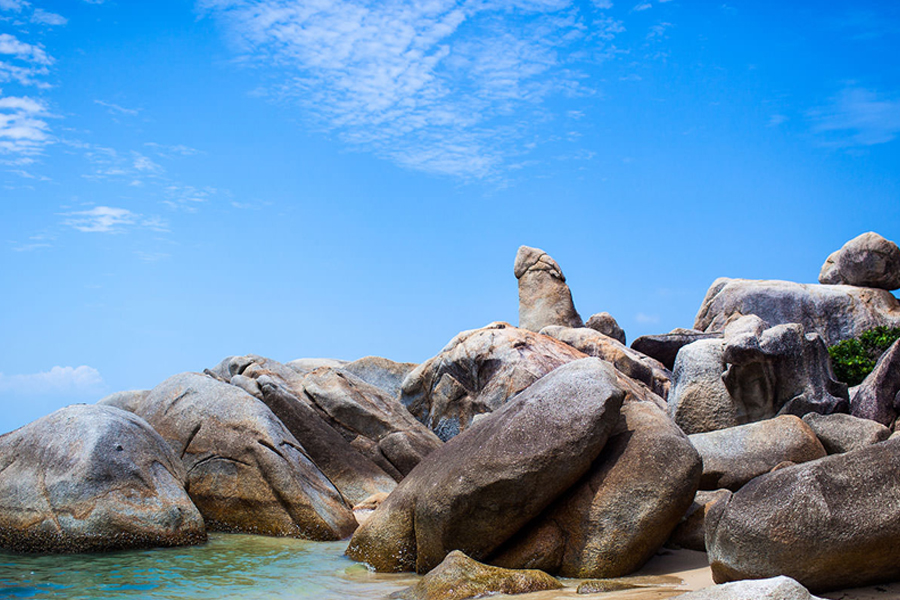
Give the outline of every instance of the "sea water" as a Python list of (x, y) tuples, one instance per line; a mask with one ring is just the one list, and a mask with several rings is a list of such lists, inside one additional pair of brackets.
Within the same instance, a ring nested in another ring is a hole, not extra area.
[(125, 551), (102, 554), (23, 555), (0, 552), (0, 598), (66, 599), (73, 600), (158, 598), (163, 599), (222, 599), (363, 600), (382, 599), (392, 592), (416, 583), (416, 576), (376, 574), (343, 556), (347, 542), (312, 542), (294, 539), (232, 534), (210, 534), (208, 543), (201, 546)]

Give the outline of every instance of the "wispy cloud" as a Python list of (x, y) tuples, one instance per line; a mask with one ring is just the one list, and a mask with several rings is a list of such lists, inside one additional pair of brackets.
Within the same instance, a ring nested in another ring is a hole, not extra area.
[(63, 224), (82, 232), (99, 233), (122, 233), (127, 227), (137, 224), (139, 216), (127, 209), (103, 206), (98, 206), (89, 210), (66, 213), (67, 218)]
[(47, 54), (41, 46), (31, 44), (21, 41), (12, 34), (0, 34), (0, 54), (9, 55), (26, 62), (42, 65), (49, 65), (54, 62), (53, 58)]
[(123, 107), (114, 103), (107, 102), (100, 100), (94, 100), (95, 103), (108, 109), (109, 114), (114, 114), (134, 116), (140, 113), (140, 109), (134, 109)]
[(143, 145), (149, 148), (161, 157), (170, 158), (174, 156), (194, 156), (203, 153), (199, 150), (185, 145), (168, 145), (152, 142), (148, 142)]
[(28, 2), (24, 0), (0, 0), (0, 10), (8, 11), (19, 12), (25, 7), (30, 6)]
[[(426, 3), (410, 1), (374, 3), (357, 0), (322, 0), (311, 4), (285, 0), (199, 0), (201, 10), (223, 21), (247, 63), (259, 66), (273, 65), (278, 69), (262, 93), (276, 100), (298, 102), (318, 124), (337, 132), (344, 141), (416, 170), (468, 177), (490, 177), (523, 150), (519, 142), (549, 109), (547, 101), (551, 96), (589, 93), (578, 70), (578, 57), (584, 54), (575, 42), (589, 39), (594, 46), (591, 56), (601, 56), (609, 37), (593, 34), (596, 24), (580, 13), (571, 0), (436, 0)], [(616, 33), (599, 23), (605, 36)]]
[(29, 374), (6, 375), (0, 372), (0, 393), (24, 397), (66, 393), (82, 396), (100, 392), (106, 387), (102, 377), (97, 369), (84, 365), (76, 367), (66, 366), (54, 366), (48, 371)]
[(886, 143), (895, 139), (900, 133), (900, 99), (895, 95), (886, 95), (874, 90), (857, 87), (847, 87), (830, 99), (829, 103), (808, 113), (813, 122), (813, 131), (821, 135), (825, 144), (842, 147), (853, 146), (868, 146)]
[(632, 10), (636, 12), (639, 12), (647, 10), (651, 8), (652, 8), (652, 4), (648, 2), (643, 2), (645, 3), (640, 3), (635, 6)]
[(58, 26), (67, 25), (68, 19), (58, 14), (49, 12), (39, 8), (34, 10), (31, 19), (32, 23), (42, 24), (52, 26)]

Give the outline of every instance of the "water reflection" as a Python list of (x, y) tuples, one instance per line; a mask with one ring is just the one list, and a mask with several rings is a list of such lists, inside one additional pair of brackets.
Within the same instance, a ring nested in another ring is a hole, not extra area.
[(196, 599), (240, 598), (349, 600), (383, 598), (391, 592), (411, 584), (412, 577), (377, 575), (343, 557), (346, 542), (325, 543), (247, 535), (212, 534), (207, 544), (199, 547), (158, 549), (100, 554), (32, 556), (0, 553), (0, 598), (132, 599), (137, 598)]

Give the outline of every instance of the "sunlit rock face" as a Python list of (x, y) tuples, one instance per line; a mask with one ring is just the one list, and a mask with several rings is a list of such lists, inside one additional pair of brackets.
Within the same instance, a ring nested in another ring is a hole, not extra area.
[(204, 521), (185, 491), (186, 471), (168, 445), (144, 420), (126, 411), (111, 406), (75, 405), (61, 409), (0, 438), (0, 548), (21, 552), (95, 552), (140, 547), (188, 545), (206, 541)]
[(574, 306), (570, 289), (558, 264), (542, 250), (522, 245), (518, 251), (514, 266), (514, 274), (518, 280), (519, 300), (519, 327), (535, 332), (547, 326), (556, 325), (567, 327), (584, 327), (583, 321)]
[(400, 400), (414, 416), (446, 441), (468, 428), (475, 417), (498, 409), (511, 398), (554, 369), (564, 364), (588, 356), (569, 345), (546, 336), (500, 322), (495, 322), (483, 328), (461, 332), (449, 342), (439, 354), (421, 364), (408, 375), (402, 386)]
[(873, 232), (867, 232), (849, 241), (840, 249), (827, 258), (820, 271), (819, 282), (825, 284), (846, 285), (893, 290), (900, 288), (900, 248), (894, 243)]

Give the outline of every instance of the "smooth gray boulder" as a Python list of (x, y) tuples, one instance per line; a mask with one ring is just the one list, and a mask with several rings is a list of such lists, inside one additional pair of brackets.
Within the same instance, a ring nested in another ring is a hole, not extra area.
[(788, 461), (798, 464), (826, 456), (826, 451), (813, 431), (803, 420), (793, 415), (784, 415), (774, 418), (725, 429), (689, 435), (689, 439), (701, 456), (703, 463), (703, 472), (700, 482), (700, 488), (706, 490), (728, 489), (735, 491), (752, 479), (769, 471), (781, 463)]
[(754, 479), (734, 494), (728, 502), (714, 506), (707, 515), (707, 549), (714, 580), (718, 583), (743, 579), (787, 575), (815, 592), (871, 585), (900, 578), (900, 485), (900, 440), (889, 440), (872, 446), (773, 471)]
[(868, 232), (860, 235), (844, 244), (841, 248), (830, 255), (822, 266), (818, 281), (823, 284), (848, 285), (889, 290), (900, 289), (900, 248), (894, 243), (873, 232)]
[(825, 600), (811, 594), (808, 590), (795, 580), (784, 576), (779, 576), (766, 579), (754, 579), (717, 585), (673, 597), (671, 600)]
[(492, 564), (509, 568), (535, 568), (565, 577), (586, 578), (607, 578), (627, 575), (638, 569), (660, 549), (693, 501), (702, 469), (700, 458), (688, 439), (662, 410), (653, 404), (635, 402), (624, 405), (615, 431), (587, 474), (575, 485), (562, 494), (549, 508), (515, 535), (488, 560)]
[(475, 416), (491, 412), (502, 406), (507, 400), (562, 364), (584, 358), (585, 354), (558, 340), (496, 321), (483, 328), (461, 332), (449, 342), (439, 354), (421, 364), (408, 375), (402, 386), (400, 401), (417, 419), (446, 441), (468, 428)]
[(424, 459), (355, 533), (346, 552), (350, 558), (367, 563), (378, 571), (394, 572), (415, 570), (423, 574), (438, 565), (452, 550), (460, 550), (477, 560), (482, 561), (584, 475), (601, 451), (616, 424), (625, 393), (617, 384), (616, 371), (608, 364), (596, 358), (587, 358), (560, 366), (495, 411)]
[(209, 529), (297, 537), (316, 540), (336, 540), (350, 535), (356, 526), (351, 510), (336, 488), (311, 460), (302, 446), (265, 404), (238, 388), (197, 373), (184, 373), (171, 377), (156, 387), (137, 407), (135, 413), (145, 419), (169, 444), (186, 468), (188, 494), (203, 516)]
[(821, 415), (816, 413), (809, 413), (802, 418), (810, 427), (821, 442), (828, 454), (838, 454), (862, 448), (887, 440), (891, 433), (889, 428), (872, 420), (859, 418), (846, 414)]
[(893, 427), (900, 411), (900, 340), (896, 340), (882, 355), (873, 370), (855, 390), (850, 403), (850, 414), (861, 418), (870, 419), (888, 427)]
[(783, 324), (772, 327), (756, 315), (747, 315), (730, 323), (724, 330), (724, 360), (728, 366), (722, 377), (726, 387), (740, 410), (738, 416), (740, 422), (751, 422), (771, 417), (777, 414), (793, 414), (801, 416), (809, 412), (828, 414), (849, 411), (849, 398), (847, 386), (834, 378), (829, 355), (821, 336), (815, 333), (806, 334), (800, 324)]
[(727, 501), (733, 492), (724, 488), (718, 490), (698, 490), (692, 503), (668, 540), (667, 545), (697, 551), (705, 552), (706, 520), (706, 515), (713, 505), (719, 502)]
[(589, 356), (594, 356), (611, 363), (618, 370), (631, 379), (642, 382), (654, 393), (664, 399), (669, 395), (672, 377), (672, 373), (661, 363), (626, 346), (620, 341), (587, 327), (573, 328), (558, 326), (549, 326), (542, 329), (539, 333), (552, 337), (569, 345)]
[(702, 339), (723, 338), (721, 331), (708, 333), (690, 329), (677, 328), (666, 334), (640, 336), (632, 342), (631, 348), (658, 361), (670, 370), (674, 369), (675, 360), (680, 349), (689, 344)]
[(879, 326), (900, 327), (900, 301), (886, 290), (848, 286), (802, 284), (783, 281), (718, 278), (710, 287), (696, 317), (694, 328), (706, 332), (722, 331), (728, 323), (745, 315), (755, 314), (771, 325), (799, 323), (807, 333), (818, 332), (829, 346), (844, 340), (859, 337), (864, 331)]
[(206, 542), (206, 532), (203, 519), (185, 491), (186, 476), (184, 468), (163, 439), (144, 420), (129, 412), (111, 406), (74, 405), (59, 410), (12, 432), (0, 436), (0, 549), (18, 552), (93, 552), (145, 547), (190, 545)]
[(679, 350), (673, 370), (673, 387), (668, 398), (669, 413), (676, 423), (685, 433), (690, 434), (733, 427), (741, 423), (740, 417), (741, 409), (730, 395), (722, 379), (726, 367), (724, 359), (724, 341), (720, 339), (702, 339), (686, 345)]
[(479, 598), (499, 594), (512, 595), (563, 588), (563, 584), (553, 577), (539, 570), (511, 570), (483, 564), (470, 558), (458, 550), (454, 550), (436, 567), (430, 571), (414, 586), (391, 594), (390, 598), (405, 600), (464, 600), (470, 598)]
[(585, 324), (585, 327), (593, 329), (622, 343), (623, 345), (626, 344), (626, 336), (624, 331), (619, 325), (615, 318), (607, 312), (601, 312), (591, 316)]
[(414, 363), (400, 363), (385, 358), (373, 356), (368, 356), (343, 365), (340, 370), (351, 373), (367, 383), (380, 389), (392, 398), (398, 398), (403, 380), (418, 365)]
[(521, 245), (517, 253), (514, 266), (514, 273), (518, 281), (519, 301), (519, 327), (536, 332), (546, 326), (557, 325), (568, 327), (583, 327), (584, 323), (574, 306), (571, 293), (559, 265), (547, 254), (542, 250)]

